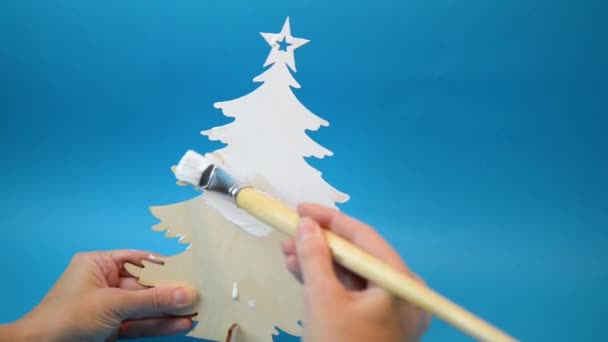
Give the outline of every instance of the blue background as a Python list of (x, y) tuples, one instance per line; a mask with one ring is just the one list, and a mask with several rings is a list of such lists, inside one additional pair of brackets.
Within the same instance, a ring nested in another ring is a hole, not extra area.
[[(198, 132), (229, 121), (211, 104), (245, 95), (256, 87), (251, 78), (261, 73), (269, 48), (258, 32), (279, 32), (287, 15), (291, 16), (293, 35), (313, 41), (296, 51), (297, 80), (304, 86), (295, 93), (306, 107), (332, 123), (310, 136), (336, 154), (332, 158), (311, 161), (330, 183), (353, 198), (340, 208), (376, 227), (433, 288), (519, 338), (529, 341), (600, 341), (607, 304), (608, 170), (606, 101), (608, 89), (606, 3), (601, 1), (446, 1), (241, 1), (0, 1), (0, 199), (1, 249), (0, 322), (13, 321), (31, 309), (45, 294), (76, 251), (96, 249), (139, 248), (171, 254), (181, 250), (177, 243), (149, 230), (156, 221), (146, 208), (192, 198), (194, 192), (176, 186), (169, 169), (189, 147), (203, 152), (218, 148)], [(436, 318), (427, 335), (427, 341), (467, 341), (467, 337)]]

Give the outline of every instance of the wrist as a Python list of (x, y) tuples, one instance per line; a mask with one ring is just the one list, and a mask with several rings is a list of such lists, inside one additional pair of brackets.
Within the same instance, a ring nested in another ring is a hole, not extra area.
[(22, 337), (21, 326), (16, 322), (0, 325), (0, 342), (19, 341), (25, 341), (24, 337)]
[(15, 322), (8, 324), (0, 326), (0, 342), (19, 342), (40, 341), (46, 338), (36, 328), (30, 324), (21, 320)]

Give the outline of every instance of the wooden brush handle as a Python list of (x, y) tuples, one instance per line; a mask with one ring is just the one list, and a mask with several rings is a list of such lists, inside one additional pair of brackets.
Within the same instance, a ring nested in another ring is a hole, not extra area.
[[(328, 230), (324, 230), (335, 261), (355, 273), (385, 289), (391, 293), (415, 305), (440, 318), (469, 335), (480, 341), (509, 342), (516, 340), (497, 329), (410, 277), (398, 271), (344, 239)], [(238, 194), (236, 198), (237, 205), (262, 221), (291, 236), (295, 236), (296, 231), (300, 218), (296, 212), (274, 199), (259, 191), (252, 188), (244, 188)]]

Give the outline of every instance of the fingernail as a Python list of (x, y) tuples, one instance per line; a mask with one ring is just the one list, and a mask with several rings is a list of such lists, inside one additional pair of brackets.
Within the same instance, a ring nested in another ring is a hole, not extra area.
[(177, 288), (174, 292), (173, 296), (174, 302), (174, 304), (179, 305), (184, 305), (192, 303), (194, 299), (194, 295), (193, 292), (185, 288)]
[(314, 222), (307, 218), (303, 218), (300, 223), (298, 227), (297, 238), (301, 241), (308, 239), (315, 236), (318, 232), (318, 228)]
[(161, 258), (151, 254), (149, 256), (148, 254), (148, 259), (153, 262), (159, 264), (164, 264), (164, 262)]

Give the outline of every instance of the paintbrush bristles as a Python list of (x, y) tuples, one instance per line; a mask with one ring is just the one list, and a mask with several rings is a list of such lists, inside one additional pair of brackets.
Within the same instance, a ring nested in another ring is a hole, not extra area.
[(208, 167), (212, 165), (208, 160), (201, 155), (194, 151), (189, 150), (181, 159), (175, 170), (176, 178), (180, 181), (185, 182), (191, 184), (198, 187), (203, 173)]

